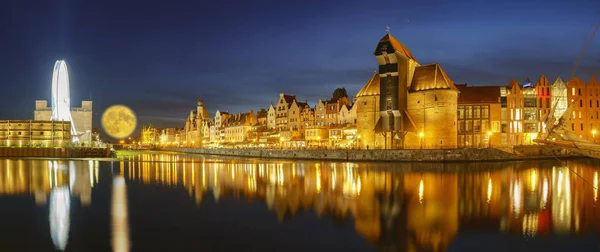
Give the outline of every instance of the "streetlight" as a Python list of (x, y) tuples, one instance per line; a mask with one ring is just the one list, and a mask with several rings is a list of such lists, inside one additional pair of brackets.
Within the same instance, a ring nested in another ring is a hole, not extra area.
[(320, 142), (321, 138), (319, 135), (317, 138), (318, 139), (318, 143), (319, 147), (321, 146)]
[(419, 134), (421, 145), (421, 147), (419, 148), (423, 149), (423, 140), (424, 134), (425, 133), (421, 132)]
[(492, 132), (490, 131), (487, 132), (488, 136), (488, 148), (491, 148), (491, 140)]
[(598, 132), (595, 130), (596, 129), (592, 130), (593, 140), (594, 144), (595, 142), (595, 134)]
[(280, 146), (282, 150), (283, 148), (283, 144), (284, 138), (282, 137), (280, 137)]

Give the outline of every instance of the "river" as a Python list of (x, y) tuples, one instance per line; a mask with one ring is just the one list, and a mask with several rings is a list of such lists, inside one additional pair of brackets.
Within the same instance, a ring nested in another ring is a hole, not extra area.
[(598, 161), (588, 160), (475, 163), (362, 163), (268, 160), (157, 152), (128, 153), (119, 161), (81, 160), (0, 159), (0, 251), (360, 251), (595, 251), (599, 249), (600, 206), (596, 206), (598, 198)]

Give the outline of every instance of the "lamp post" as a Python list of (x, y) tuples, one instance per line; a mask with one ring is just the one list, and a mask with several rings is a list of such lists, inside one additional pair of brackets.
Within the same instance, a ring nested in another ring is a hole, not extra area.
[(598, 132), (595, 130), (596, 129), (592, 130), (593, 140), (594, 144), (595, 142), (595, 134)]
[(360, 149), (360, 142), (359, 144), (361, 136), (362, 135), (358, 135), (357, 138), (357, 149)]
[(490, 131), (487, 132), (488, 136), (488, 148), (491, 148), (491, 140), (492, 132)]
[(282, 137), (280, 137), (280, 146), (282, 150), (283, 148), (283, 144), (284, 138)]
[(420, 141), (420, 149), (423, 149), (423, 141), (424, 133), (422, 132), (419, 133)]

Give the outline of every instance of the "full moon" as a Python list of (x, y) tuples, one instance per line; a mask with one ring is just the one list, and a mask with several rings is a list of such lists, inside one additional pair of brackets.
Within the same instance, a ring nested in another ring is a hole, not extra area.
[(137, 121), (135, 113), (129, 108), (125, 106), (121, 105), (114, 105), (110, 107), (103, 113), (101, 121), (102, 122), (102, 126), (105, 132), (112, 137), (118, 139), (122, 139), (127, 137), (132, 134), (136, 127)]

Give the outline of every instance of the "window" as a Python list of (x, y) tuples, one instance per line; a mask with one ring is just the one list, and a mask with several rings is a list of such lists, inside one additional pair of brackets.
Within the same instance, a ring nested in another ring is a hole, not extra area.
[(40, 132), (40, 135), (44, 135), (44, 132)]
[(580, 98), (580, 107), (584, 107), (582, 105), (582, 100)]
[(435, 95), (434, 98), (435, 101), (438, 101), (437, 95)]
[(572, 96), (575, 96), (575, 88), (572, 88)]
[(583, 131), (584, 130), (583, 123), (580, 125), (581, 130)]
[[(23, 132), (18, 132), (18, 135), (21, 135), (22, 133)], [(19, 125), (20, 125), (20, 124), (19, 123)]]

